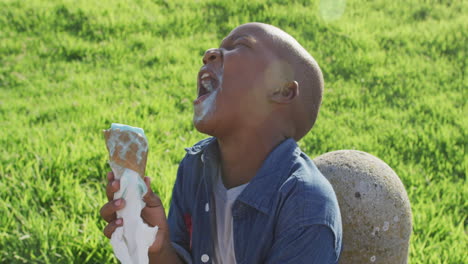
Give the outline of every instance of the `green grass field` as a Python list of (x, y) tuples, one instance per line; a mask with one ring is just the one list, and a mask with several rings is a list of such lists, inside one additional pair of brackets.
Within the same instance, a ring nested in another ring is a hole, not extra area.
[[(342, 16), (331, 20), (320, 15), (327, 3), (305, 1), (204, 1), (126, 0), (80, 1), (0, 0), (0, 263), (116, 263), (109, 242), (101, 232), (105, 224), (98, 213), (105, 200), (106, 173), (109, 169), (102, 131), (115, 121), (145, 128), (150, 145), (147, 174), (153, 178), (153, 186), (168, 208), (178, 163), (184, 155), (184, 148), (205, 137), (194, 129), (192, 123), (192, 102), (196, 93), (196, 75), (201, 64), (201, 56), (207, 48), (217, 47), (223, 37), (239, 24), (251, 21), (265, 22), (278, 26), (294, 36), (318, 61), (324, 73), (326, 89), (320, 115), (314, 128), (299, 144), (312, 158), (332, 150), (355, 149), (368, 152), (387, 162), (401, 178), (409, 195), (413, 212), (413, 231), (410, 250), (410, 263), (468, 263), (467, 246), (468, 186), (466, 182), (468, 158), (466, 153), (468, 122), (467, 96), (468, 1), (402, 0), (346, 1)], [(328, 0), (335, 4), (346, 0)]]

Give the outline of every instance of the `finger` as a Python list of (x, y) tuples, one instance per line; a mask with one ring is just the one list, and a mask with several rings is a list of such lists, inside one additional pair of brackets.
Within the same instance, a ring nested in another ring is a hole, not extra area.
[(116, 218), (116, 211), (120, 210), (121, 209), (125, 206), (125, 200), (121, 199), (118, 199), (107, 203), (101, 208), (100, 212), (101, 216), (105, 221), (110, 223), (112, 221)]
[(111, 237), (113, 233), (116, 229), (118, 227), (122, 226), (123, 224), (123, 219), (121, 218), (117, 219), (116, 219), (108, 224), (104, 229), (103, 232), (106, 237), (111, 238)]
[(167, 221), (165, 212), (163, 207), (161, 206), (160, 208), (148, 207), (144, 207), (141, 212), (141, 216), (145, 223), (149, 225), (150, 226), (157, 226), (161, 227), (166, 225), (166, 221)]
[(148, 192), (152, 192), (152, 190), (150, 184), (151, 179), (149, 177), (145, 176), (144, 179), (145, 184), (147, 187), (147, 191), (148, 189), (147, 194)]
[(149, 177), (145, 177), (144, 180), (148, 190), (146, 194), (143, 196), (143, 200), (146, 204), (147, 207), (157, 207), (162, 206), (162, 203), (160, 199), (152, 190), (150, 186), (150, 179)]
[(106, 187), (106, 195), (109, 201), (113, 200), (114, 194), (116, 192), (120, 189), (120, 181), (118, 180), (113, 180), (109, 182)]

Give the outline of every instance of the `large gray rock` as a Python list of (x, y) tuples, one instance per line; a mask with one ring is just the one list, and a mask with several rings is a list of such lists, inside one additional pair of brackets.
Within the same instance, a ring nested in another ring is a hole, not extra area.
[(341, 264), (382, 263), (396, 264), (407, 263), (410, 236), (412, 228), (412, 221), (410, 203), (404, 187), (398, 176), (385, 162), (367, 153), (353, 150), (340, 150), (324, 154), (314, 159), (315, 164), (332, 185), (338, 198), (343, 224), (343, 249), (340, 261)]

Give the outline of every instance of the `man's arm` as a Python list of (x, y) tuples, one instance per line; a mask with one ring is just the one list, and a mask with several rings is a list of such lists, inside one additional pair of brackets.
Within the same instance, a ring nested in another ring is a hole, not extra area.
[(175, 181), (172, 194), (170, 208), (168, 218), (168, 224), (170, 231), (170, 238), (172, 246), (180, 258), (184, 260), (188, 264), (192, 263), (190, 250), (191, 244), (191, 217), (188, 210), (185, 205), (184, 200), (188, 193), (184, 191), (184, 177), (183, 173), (184, 171), (185, 157), (181, 162), (178, 169), (176, 181)]
[(266, 264), (283, 263), (291, 263), (326, 264), (337, 263), (341, 249), (335, 247), (335, 236), (331, 229), (328, 226), (316, 224), (318, 225), (298, 226), (293, 226), (278, 236), (265, 262)]

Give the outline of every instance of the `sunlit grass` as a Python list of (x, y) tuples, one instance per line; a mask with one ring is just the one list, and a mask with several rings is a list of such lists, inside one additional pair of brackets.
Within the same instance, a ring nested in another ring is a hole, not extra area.
[(222, 38), (238, 24), (253, 21), (270, 23), (285, 29), (305, 46), (321, 65), (326, 81), (324, 100), (316, 126), (299, 144), (312, 157), (337, 149), (357, 149), (371, 153), (388, 163), (401, 178), (407, 189), (412, 206), (414, 231), (411, 240), (410, 263), (466, 263), (468, 190), (466, 180), (468, 159), (466, 153), (468, 120), (466, 71), (467, 67), (468, 5), (466, 1), (347, 1), (343, 15), (338, 20), (326, 21), (319, 17), (318, 1), (211, 1), (123, 1), (39, 1), (0, 0), (0, 263), (115, 263), (109, 242), (102, 234), (103, 223), (98, 210), (105, 201), (104, 192), (107, 154), (101, 130), (116, 122), (143, 127), (148, 137), (150, 148), (147, 172), (167, 208), (178, 163), (184, 155), (184, 149), (206, 136), (194, 131), (191, 120), (197, 73), (201, 63), (201, 56), (207, 48), (218, 46)]

